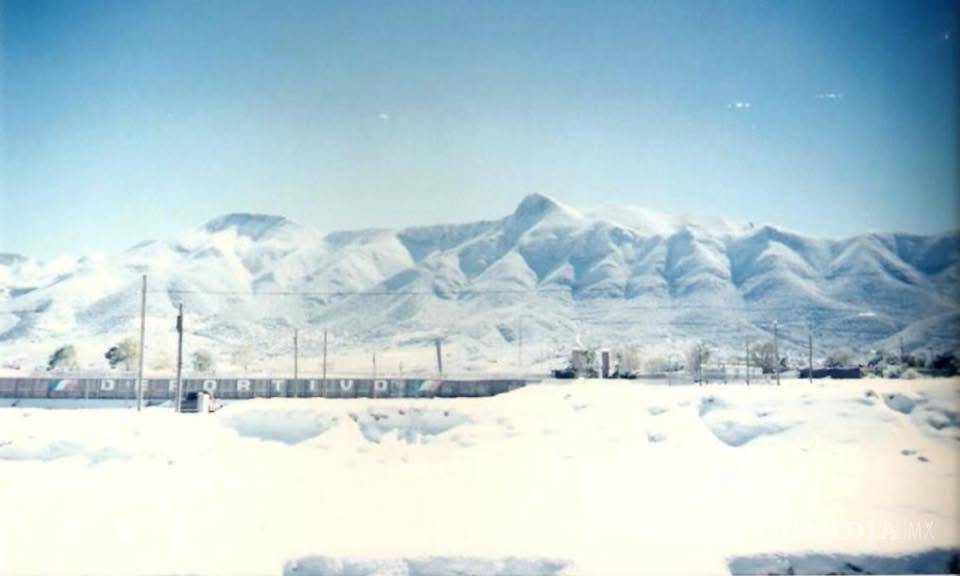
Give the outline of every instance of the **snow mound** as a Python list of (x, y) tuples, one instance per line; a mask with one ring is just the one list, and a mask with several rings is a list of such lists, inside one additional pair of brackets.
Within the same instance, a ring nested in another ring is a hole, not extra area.
[(732, 575), (757, 575), (761, 574), (776, 575), (799, 574), (921, 574), (958, 573), (960, 569), (960, 548), (944, 549), (939, 548), (903, 555), (863, 555), (816, 553), (791, 555), (777, 554), (737, 557), (729, 561), (728, 566)]
[(960, 422), (958, 422), (958, 415), (956, 411), (940, 408), (932, 407), (927, 408), (922, 411), (923, 416), (922, 421), (928, 426), (938, 431), (950, 428), (960, 428)]
[(423, 442), (426, 438), (438, 436), (472, 420), (465, 414), (447, 409), (429, 409), (413, 406), (367, 407), (362, 410), (351, 410), (342, 405), (326, 404), (320, 409), (309, 409), (268, 406), (263, 408), (249, 409), (236, 405), (229, 408), (221, 416), (222, 425), (235, 431), (241, 436), (293, 445), (302, 443), (322, 435), (338, 426), (355, 426), (352, 432), (348, 429), (342, 432), (351, 437), (358, 431), (368, 442), (380, 443), (386, 436), (394, 436), (397, 440), (411, 444)]
[(364, 412), (349, 414), (355, 420), (365, 438), (370, 441), (379, 443), (384, 436), (395, 433), (399, 439), (408, 443), (422, 442), (425, 437), (437, 436), (459, 426), (471, 422), (470, 418), (464, 414), (449, 410), (427, 409), (413, 407), (404, 409), (381, 410), (371, 409)]
[(86, 458), (92, 465), (112, 459), (128, 459), (132, 455), (109, 447), (93, 447), (80, 443), (68, 440), (47, 440), (32, 438), (22, 441), (12, 441), (0, 442), (0, 461), (6, 460), (10, 461), (25, 460), (49, 461), (63, 458), (80, 457)]
[(728, 407), (727, 403), (721, 399), (713, 396), (704, 396), (700, 401), (698, 411), (700, 417), (702, 418), (712, 411), (719, 409), (723, 409)]
[(647, 438), (648, 442), (652, 444), (662, 442), (666, 440), (666, 435), (662, 433), (656, 432), (647, 432)]
[(910, 414), (916, 406), (916, 402), (912, 399), (905, 395), (900, 393), (890, 393), (883, 396), (884, 403), (891, 409), (904, 414)]
[(764, 435), (774, 435), (788, 430), (790, 426), (769, 422), (747, 422), (732, 420), (721, 420), (708, 423), (708, 428), (721, 441), (732, 447), (742, 446)]
[(306, 410), (298, 410), (281, 412), (268, 410), (252, 410), (223, 418), (223, 424), (232, 429), (242, 436), (259, 438), (263, 440), (280, 442), (290, 445), (294, 445), (324, 433), (336, 423), (338, 417)]
[(359, 559), (313, 556), (287, 562), (283, 571), (284, 576), (433, 576), (441, 574), (452, 576), (512, 576), (516, 575), (545, 576), (559, 574), (569, 563), (564, 561), (555, 559), (512, 557), (496, 558), (441, 556), (414, 558)]
[(732, 447), (740, 447), (760, 437), (779, 434), (793, 427), (793, 422), (780, 422), (770, 417), (771, 413), (767, 411), (753, 411), (746, 409), (732, 408), (727, 401), (713, 396), (707, 396), (701, 399), (698, 410), (700, 418), (717, 439)]

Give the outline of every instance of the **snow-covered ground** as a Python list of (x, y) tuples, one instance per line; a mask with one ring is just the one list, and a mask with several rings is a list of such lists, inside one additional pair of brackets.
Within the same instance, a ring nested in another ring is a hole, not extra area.
[(550, 382), (483, 399), (381, 400), (266, 399), (232, 403), (213, 415), (175, 415), (168, 410), (0, 408), (0, 574), (159, 574), (436, 574), (608, 574), (778, 571), (946, 570), (960, 543), (960, 503), (956, 490), (960, 465), (960, 381), (954, 380), (785, 382), (783, 386), (675, 386), (638, 382)]

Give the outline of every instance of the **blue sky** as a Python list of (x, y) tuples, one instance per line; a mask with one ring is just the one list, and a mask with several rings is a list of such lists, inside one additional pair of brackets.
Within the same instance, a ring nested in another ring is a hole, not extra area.
[(867, 1), (580, 2), (534, 1), (341, 2), (1, 1), (3, 28), (3, 158), (0, 203), (0, 249), (47, 258), (63, 253), (114, 252), (145, 238), (168, 236), (229, 211), (275, 212), (324, 230), (472, 220), (505, 216), (526, 193), (542, 192), (577, 206), (621, 203), (749, 221), (767, 221), (816, 235), (843, 236), (868, 230), (937, 231), (958, 227), (957, 124), (957, 2)]

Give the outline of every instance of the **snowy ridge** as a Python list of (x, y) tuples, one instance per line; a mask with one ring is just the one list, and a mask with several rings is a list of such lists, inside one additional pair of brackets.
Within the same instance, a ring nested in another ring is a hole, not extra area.
[(862, 351), (904, 334), (906, 342), (932, 342), (936, 349), (955, 347), (960, 340), (955, 324), (947, 320), (957, 315), (960, 232), (935, 235), (869, 234), (843, 239), (812, 238), (776, 227), (670, 215), (646, 208), (609, 206), (579, 211), (542, 194), (526, 196), (513, 213), (499, 220), (436, 226), (321, 233), (280, 216), (240, 213), (223, 215), (172, 239), (144, 242), (111, 257), (35, 261), (18, 255), (0, 254), (0, 356), (24, 370), (42, 364), (54, 343), (75, 343), (89, 367), (99, 367), (103, 347), (137, 333), (140, 274), (149, 276), (148, 321), (150, 355), (171, 350), (173, 310), (181, 301), (186, 305), (192, 345), (212, 349), (224, 365), (237, 345), (253, 346), (258, 363), (286, 355), (292, 330), (331, 330), (344, 350), (367, 358), (369, 351), (423, 348), (439, 336), (447, 342), (452, 364), (462, 371), (515, 370), (517, 326), (521, 322), (528, 366), (546, 367), (564, 355), (578, 334), (589, 345), (643, 344), (680, 350), (692, 339), (706, 339), (721, 349), (740, 350), (744, 339), (768, 339), (773, 321), (780, 322), (785, 349), (805, 343), (808, 327), (813, 326), (818, 355), (838, 344)]

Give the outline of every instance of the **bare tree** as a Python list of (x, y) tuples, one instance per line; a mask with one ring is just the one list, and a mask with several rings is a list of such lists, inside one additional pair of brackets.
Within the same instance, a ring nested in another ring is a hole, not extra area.
[(750, 352), (751, 360), (751, 365), (760, 367), (765, 375), (775, 372), (779, 363), (776, 357), (776, 346), (773, 340), (756, 344), (752, 347)]
[(198, 350), (191, 355), (192, 364), (194, 371), (202, 373), (206, 372), (210, 372), (213, 370), (214, 364), (212, 356), (205, 350)]
[(105, 355), (111, 369), (116, 368), (118, 364), (123, 364), (125, 370), (130, 371), (136, 366), (139, 359), (139, 353), (137, 343), (131, 338), (127, 338), (108, 350)]
[(621, 374), (626, 373), (634, 373), (640, 371), (641, 364), (638, 351), (636, 347), (628, 346), (615, 351), (614, 356), (617, 362), (617, 366), (618, 370)]
[(47, 371), (58, 370), (71, 370), (76, 369), (78, 364), (76, 351), (73, 345), (66, 345), (55, 350), (48, 359)]
[(645, 366), (645, 370), (650, 374), (664, 373), (669, 371), (673, 371), (677, 369), (677, 363), (666, 356), (653, 356), (646, 359)]
[(835, 350), (829, 353), (824, 362), (825, 367), (830, 368), (840, 368), (850, 366), (852, 355), (850, 351), (842, 348), (842, 349)]
[(711, 351), (707, 344), (703, 342), (698, 342), (689, 350), (687, 358), (687, 368), (690, 373), (694, 375), (697, 379), (702, 380), (702, 372), (703, 368), (709, 361), (711, 355)]
[(231, 354), (231, 364), (236, 368), (242, 369), (244, 373), (249, 372), (249, 366), (253, 363), (254, 355), (253, 349), (250, 345), (245, 344), (235, 347)]

